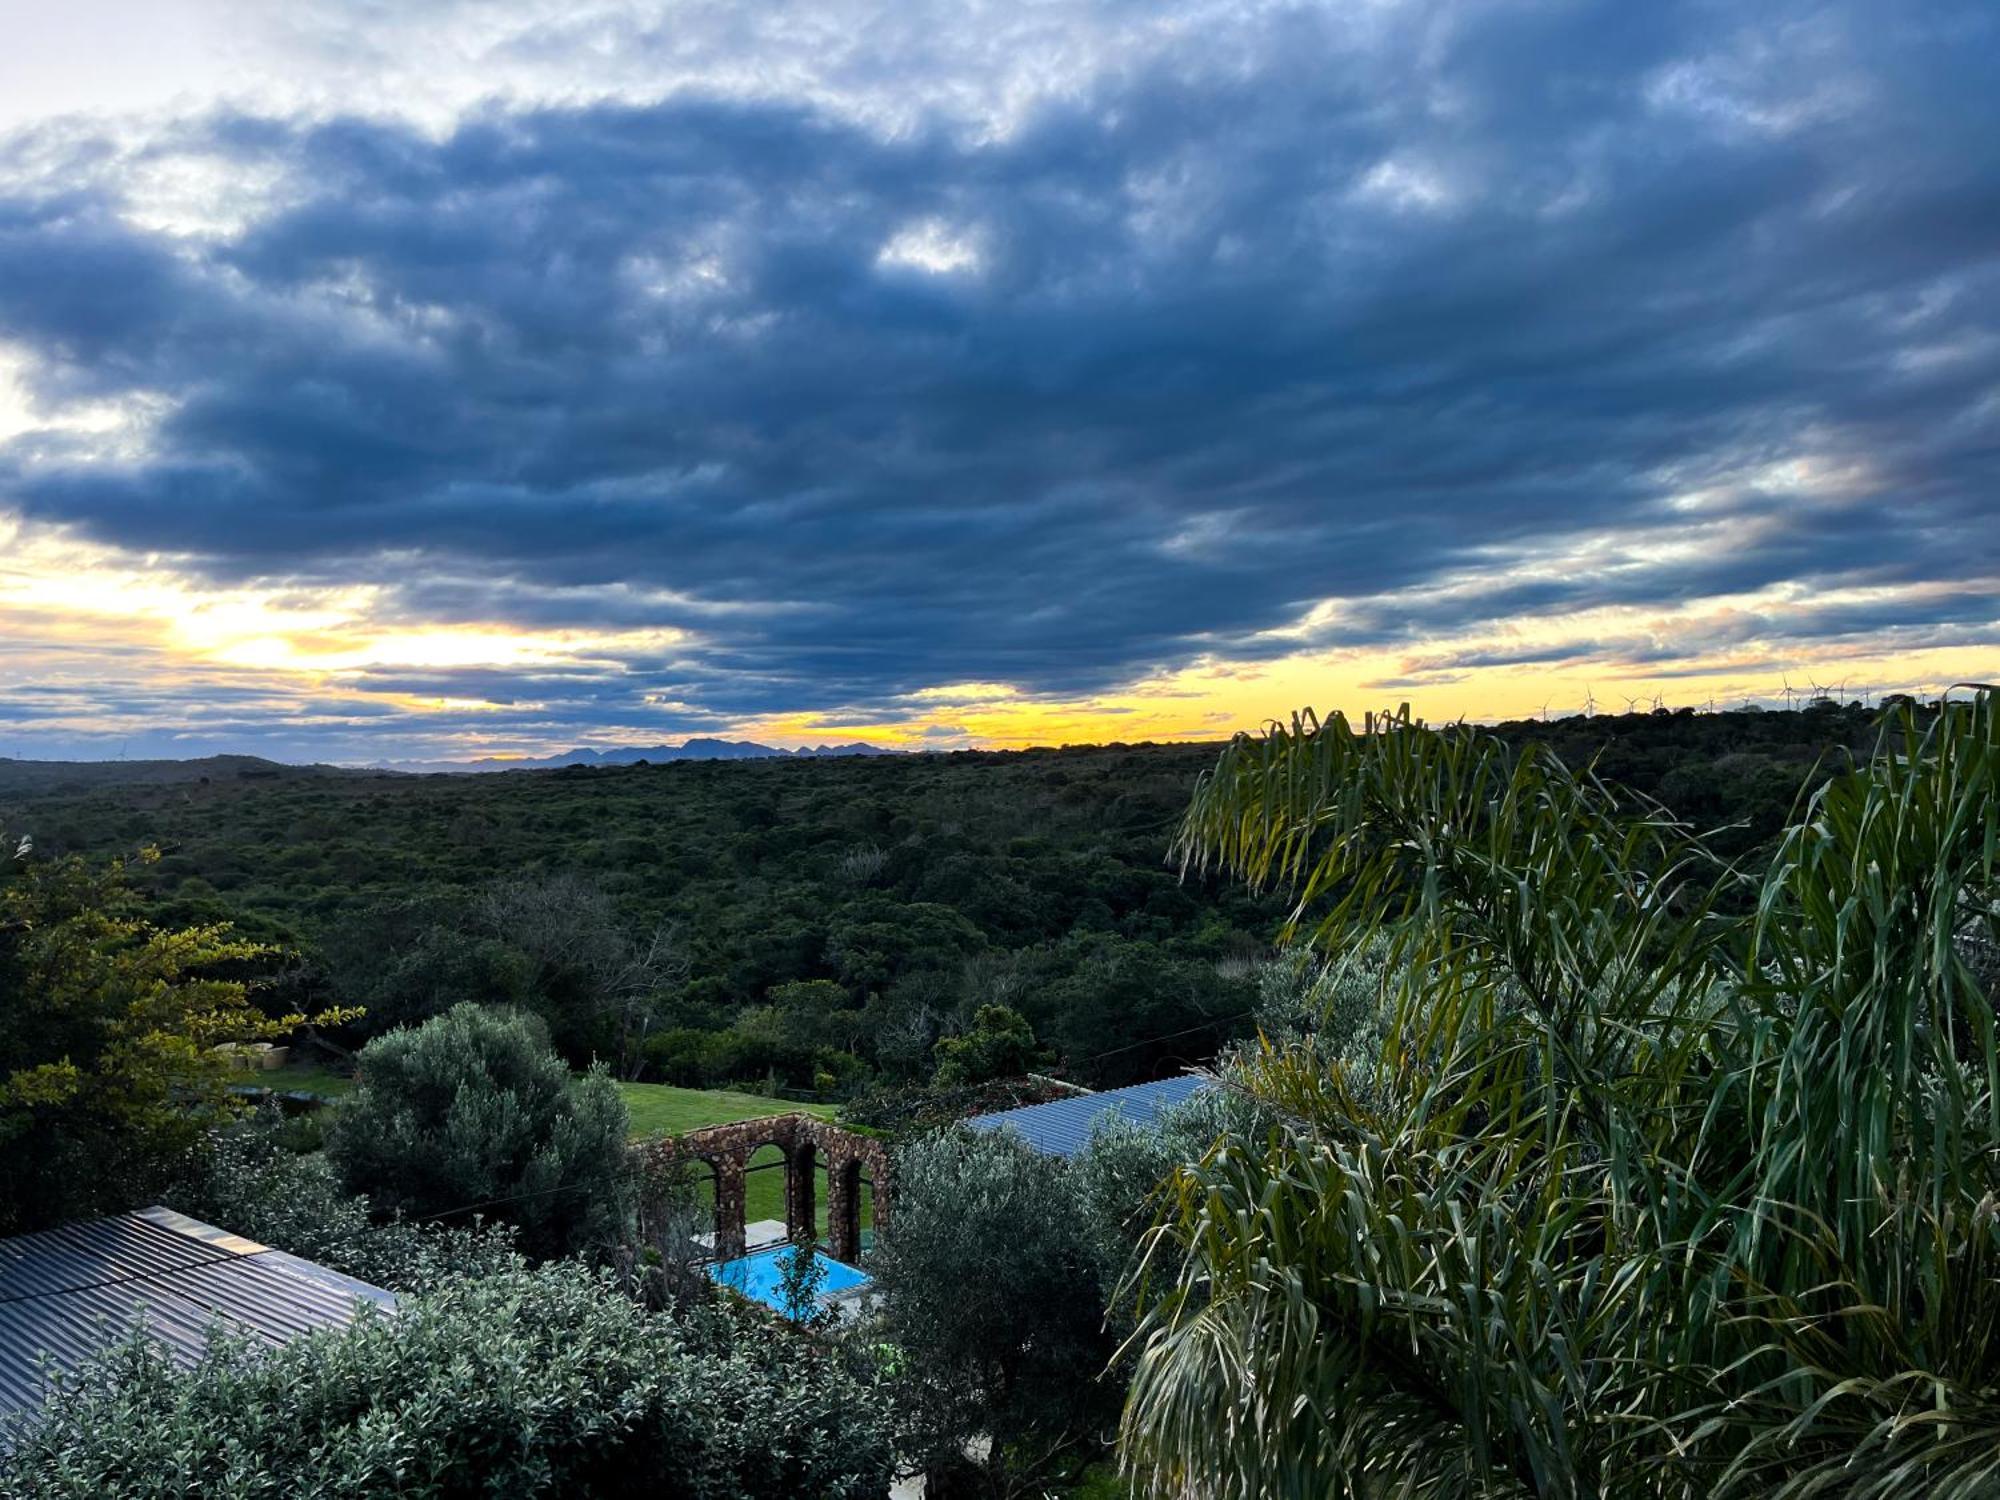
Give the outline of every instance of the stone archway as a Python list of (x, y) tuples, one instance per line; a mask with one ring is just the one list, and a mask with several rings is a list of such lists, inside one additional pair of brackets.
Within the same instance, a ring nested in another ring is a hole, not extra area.
[(697, 1158), (709, 1162), (716, 1174), (715, 1256), (724, 1260), (740, 1257), (745, 1251), (745, 1178), (752, 1156), (765, 1145), (776, 1145), (785, 1155), (787, 1235), (814, 1234), (816, 1226), (816, 1178), (818, 1163), (824, 1159), (828, 1177), (829, 1250), (833, 1258), (851, 1264), (860, 1257), (860, 1184), (864, 1174), (873, 1186), (873, 1217), (877, 1234), (886, 1230), (893, 1198), (890, 1156), (883, 1142), (807, 1114), (787, 1114), (710, 1127), (651, 1143), (648, 1148), (660, 1163)]

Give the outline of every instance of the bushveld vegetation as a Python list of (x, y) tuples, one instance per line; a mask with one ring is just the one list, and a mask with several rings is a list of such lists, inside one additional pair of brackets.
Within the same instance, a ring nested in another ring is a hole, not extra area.
[(165, 922), (231, 922), (296, 957), (270, 969), (269, 1003), (310, 1010), (341, 994), (367, 1017), (334, 1037), (346, 1045), (467, 1001), (535, 1009), (572, 1065), (602, 1060), (621, 1076), (703, 1087), (747, 1084), (800, 1097), (847, 1098), (875, 1083), (928, 1083), (938, 1041), (971, 1029), (981, 1005), (1006, 1005), (1026, 1018), (1039, 1046), (1092, 1082), (1125, 1083), (1205, 1057), (1242, 1028), (1252, 998), (1239, 970), (1269, 945), (1276, 909), (1234, 891), (1184, 888), (1164, 862), (1167, 842), (1209, 748), (1160, 747), (1003, 755), (658, 765), (473, 776), (303, 775), (163, 785), (144, 783), (9, 797), (0, 776), (0, 822), (32, 832), (43, 850), (109, 856), (150, 842), (163, 854), (134, 876)]
[[(534, 1009), (573, 1066), (602, 1059), (620, 1076), (704, 1087), (744, 1085), (826, 1100), (931, 1082), (942, 1042), (973, 1034), (954, 1068), (985, 1069), (979, 1010), (1003, 1006), (1027, 1021), (1035, 1057), (1091, 1086), (1116, 1086), (1173, 1071), (1251, 1033), (1257, 1000), (1251, 969), (1271, 944), (1283, 907), (1223, 881), (1178, 881), (1165, 856), (1211, 747), (1168, 745), (815, 761), (675, 764), (472, 776), (413, 776), (219, 767), (208, 781), (113, 780), (0, 763), (0, 825), (31, 833), (45, 853), (112, 857), (154, 844), (162, 857), (128, 872), (160, 924), (196, 927), (227, 921), (246, 939), (276, 945), (256, 994), (273, 1011), (365, 1006), (366, 1019), (334, 1035), (346, 1046), (468, 1000)], [(1866, 749), (1870, 715), (1831, 704), (1798, 713), (1647, 713), (1500, 726), (1510, 743), (1541, 737), (1618, 785), (1661, 798), (1731, 853), (1771, 837), (1832, 752)]]

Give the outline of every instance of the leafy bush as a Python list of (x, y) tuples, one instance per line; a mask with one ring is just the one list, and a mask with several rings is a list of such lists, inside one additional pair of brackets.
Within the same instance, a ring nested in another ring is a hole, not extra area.
[(418, 1028), (392, 1033), (369, 1044), (359, 1055), (360, 1086), (342, 1102), (328, 1135), (327, 1156), (350, 1191), (367, 1194), (379, 1211), (420, 1217), (483, 1214), (517, 1225), (523, 1251), (540, 1258), (613, 1243), (619, 1235), (626, 1167), (627, 1111), (611, 1080), (599, 1070), (574, 1078), (528, 1016), (462, 1005)]
[(451, 1276), (493, 1274), (522, 1267), (509, 1225), (449, 1225), (394, 1219), (379, 1223), (371, 1217), (369, 1199), (348, 1194), (325, 1156), (296, 1154), (285, 1146), (286, 1124), (271, 1106), (253, 1118), (216, 1133), (193, 1156), (179, 1182), (164, 1195), (171, 1205), (203, 1221), (398, 1293), (422, 1289)]
[[(1258, 974), (1258, 1024), (1260, 1035), (1269, 1041), (1313, 1054), (1327, 1070), (1339, 1072), (1344, 1088), (1377, 1105), (1387, 1100), (1380, 1081), (1384, 1053), (1396, 1031), (1388, 946), (1378, 939), (1357, 944), (1329, 960), (1305, 945), (1289, 949), (1261, 967)], [(1511, 999), (1513, 990), (1503, 982), (1502, 989)]]
[(221, 1339), (193, 1371), (177, 1371), (143, 1337), (130, 1341), (70, 1385), (16, 1444), (0, 1494), (39, 1500), (225, 1495), (240, 1500), (372, 1495), (617, 1497), (658, 1492), (698, 1500), (880, 1500), (892, 1476), (890, 1428), (880, 1396), (816, 1347), (768, 1323), (649, 1313), (616, 1292), (605, 1276), (565, 1265), (448, 1282), (406, 1301), (395, 1316), (368, 1315), (350, 1328), (311, 1335), (274, 1351)]
[[(1152, 1225), (1177, 1171), (1202, 1160), (1219, 1139), (1250, 1142), (1264, 1138), (1278, 1123), (1271, 1111), (1236, 1087), (1237, 1066), (1226, 1059), (1220, 1068), (1225, 1084), (1201, 1091), (1144, 1123), (1114, 1112), (1101, 1117), (1081, 1150), (1070, 1160), (1067, 1177), (1081, 1238), (1092, 1259), (1102, 1305), (1108, 1307), (1108, 1322), (1122, 1335), (1131, 1329), (1131, 1304), (1116, 1295), (1136, 1250)], [(1167, 1259), (1156, 1250), (1155, 1275), (1164, 1270)]]
[(1027, 1019), (1011, 1008), (1003, 1005), (983, 1005), (976, 1011), (971, 1029), (963, 1035), (945, 1038), (935, 1045), (938, 1064), (934, 1082), (944, 1088), (981, 1084), (1001, 1078), (1017, 1076), (1047, 1063)]

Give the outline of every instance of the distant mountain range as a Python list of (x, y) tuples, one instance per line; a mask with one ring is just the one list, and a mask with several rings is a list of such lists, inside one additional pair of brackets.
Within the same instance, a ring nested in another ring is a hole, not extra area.
[(485, 758), (468, 761), (388, 761), (376, 763), (383, 769), (415, 773), (476, 773), (519, 770), (557, 769), (572, 766), (611, 766), (693, 760), (731, 760), (889, 755), (903, 753), (859, 742), (787, 750), (754, 742), (692, 737), (681, 744), (602, 749), (578, 748), (550, 758)]

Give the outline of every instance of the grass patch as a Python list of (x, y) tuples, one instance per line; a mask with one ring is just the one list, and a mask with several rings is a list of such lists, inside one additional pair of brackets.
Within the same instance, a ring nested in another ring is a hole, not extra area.
[(339, 1099), (355, 1087), (353, 1078), (322, 1066), (302, 1064), (288, 1064), (284, 1067), (268, 1070), (245, 1071), (231, 1075), (231, 1081), (284, 1093), (299, 1092), (310, 1093), (331, 1099)]
[(631, 1114), (632, 1133), (636, 1137), (678, 1134), (699, 1128), (774, 1115), (802, 1112), (832, 1119), (838, 1107), (827, 1104), (810, 1104), (735, 1092), (690, 1089), (660, 1084), (618, 1082), (617, 1086)]

